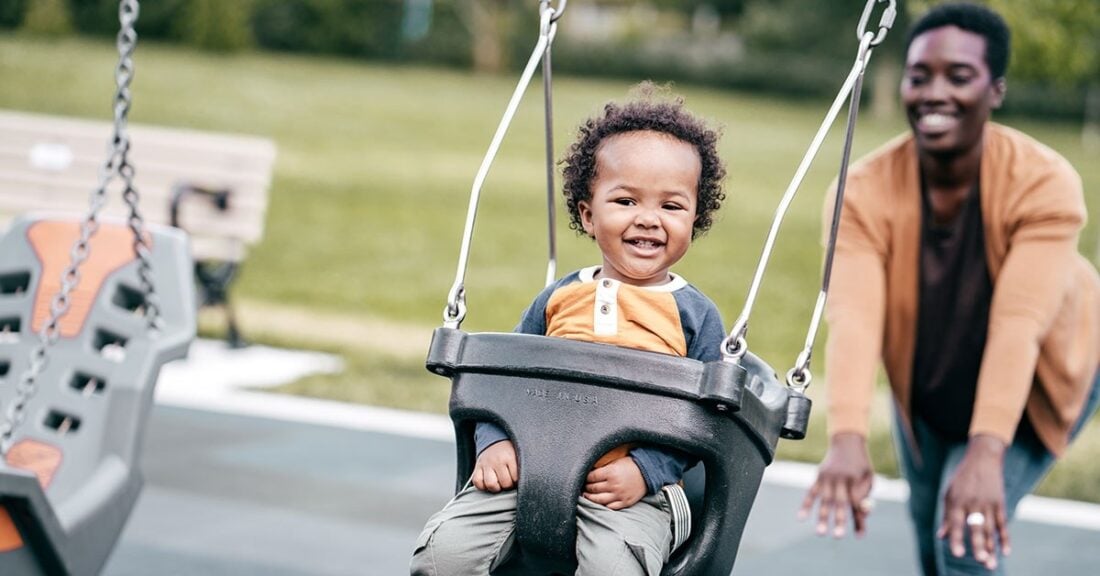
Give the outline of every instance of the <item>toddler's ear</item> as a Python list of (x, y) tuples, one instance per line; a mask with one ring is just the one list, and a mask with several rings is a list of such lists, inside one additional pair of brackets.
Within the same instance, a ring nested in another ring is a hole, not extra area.
[(594, 225), (592, 221), (592, 212), (590, 203), (587, 201), (580, 201), (577, 205), (583, 229), (587, 235), (594, 238)]

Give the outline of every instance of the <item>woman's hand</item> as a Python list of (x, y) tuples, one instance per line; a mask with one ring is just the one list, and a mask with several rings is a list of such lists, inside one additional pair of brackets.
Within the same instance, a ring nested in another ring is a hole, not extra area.
[(594, 503), (601, 504), (612, 510), (618, 510), (627, 508), (638, 502), (645, 496), (647, 489), (645, 481), (638, 467), (631, 456), (625, 456), (589, 472), (587, 476), (583, 496)]
[(489, 446), (478, 456), (472, 478), (472, 482), (477, 489), (494, 493), (513, 488), (518, 481), (518, 467), (515, 450), (511, 440), (502, 440)]
[(833, 535), (838, 538), (845, 536), (848, 514), (852, 515), (856, 536), (862, 536), (866, 528), (866, 520), (872, 510), (872, 504), (869, 497), (873, 481), (873, 473), (864, 436), (854, 433), (839, 433), (831, 438), (827, 454), (819, 469), (817, 479), (808, 491), (798, 514), (801, 521), (810, 518), (815, 502), (819, 501), (816, 531), (818, 535), (828, 534), (830, 517), (833, 522)]
[(964, 534), (968, 531), (975, 558), (992, 571), (997, 565), (997, 542), (1007, 556), (1011, 550), (1005, 507), (1004, 482), (1004, 454), (1006, 447), (1004, 442), (992, 436), (981, 434), (970, 437), (966, 452), (949, 483), (944, 502), (944, 519), (937, 533), (937, 538), (948, 538), (951, 552), (956, 558), (965, 555)]

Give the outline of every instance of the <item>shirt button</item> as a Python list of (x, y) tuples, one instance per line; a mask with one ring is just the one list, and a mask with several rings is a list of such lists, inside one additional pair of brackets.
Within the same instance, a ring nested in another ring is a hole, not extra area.
[(600, 306), (600, 313), (605, 315), (609, 313), (610, 307), (606, 304), (604, 304)]
[(611, 288), (612, 284), (611, 280), (605, 278), (602, 282), (602, 286), (606, 288)]

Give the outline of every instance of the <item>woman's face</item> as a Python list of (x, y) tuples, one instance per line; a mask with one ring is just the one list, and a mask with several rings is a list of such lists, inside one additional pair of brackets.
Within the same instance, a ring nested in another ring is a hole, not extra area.
[(985, 60), (986, 40), (981, 35), (949, 26), (928, 30), (914, 38), (907, 53), (905, 72), (901, 85), (901, 98), (920, 152), (936, 155), (961, 155), (980, 147), (984, 127), (993, 109), (998, 108), (1003, 100), (1005, 86), (1003, 78), (993, 79)]

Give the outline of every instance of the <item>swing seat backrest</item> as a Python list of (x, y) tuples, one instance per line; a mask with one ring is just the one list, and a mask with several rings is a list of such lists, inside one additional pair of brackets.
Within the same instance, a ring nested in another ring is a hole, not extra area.
[(628, 442), (671, 447), (699, 457), (705, 469), (703, 513), (694, 515), (691, 538), (671, 557), (662, 574), (729, 575), (765, 467), (773, 460), (776, 444), (788, 420), (789, 393), (768, 366), (749, 353), (739, 365), (720, 361), (710, 363), (607, 345), (520, 334), (468, 333), (442, 327), (435, 331), (427, 361), (429, 370), (452, 379), (450, 413), (456, 429), (458, 463), (456, 485), (460, 490), (472, 472), (475, 459), (473, 433), (475, 421), (493, 421), (506, 430), (516, 445), (519, 462), (516, 538), (521, 552), (516, 564), (506, 567), (518, 574), (573, 574), (576, 568), (576, 505), (586, 473), (603, 453)]
[[(50, 350), (46, 367), (37, 379), (37, 390), (24, 407), (25, 420), (16, 430), (13, 446), (0, 466), (0, 574), (93, 574), (101, 570), (141, 489), (142, 478), (136, 464), (159, 370), (166, 361), (184, 357), (195, 332), (194, 295), (191, 260), (185, 233), (166, 227), (149, 227), (153, 280), (159, 300), (161, 324), (157, 333), (148, 332), (143, 314), (143, 298), (131, 231), (122, 224), (103, 223), (90, 243), (90, 256), (81, 268), (80, 282), (72, 294), (70, 311), (62, 318), (60, 338)], [(17, 219), (0, 241), (0, 408), (5, 413), (16, 395), (16, 386), (38, 341), (37, 332), (48, 318), (50, 301), (60, 286), (62, 272), (70, 263), (70, 248), (79, 234), (79, 220), (42, 216)]]

